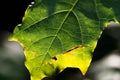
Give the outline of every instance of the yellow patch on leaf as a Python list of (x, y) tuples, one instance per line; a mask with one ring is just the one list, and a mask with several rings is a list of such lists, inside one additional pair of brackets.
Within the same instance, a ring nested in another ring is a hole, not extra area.
[(57, 66), (55, 67), (59, 66), (60, 70), (62, 70), (66, 68), (67, 67), (72, 67), (79, 68), (83, 74), (85, 74), (90, 64), (91, 60), (91, 55), (88, 53), (90, 53), (88, 49), (85, 47), (80, 47), (82, 46), (75, 48), (69, 51), (68, 51), (65, 53), (58, 55), (55, 57), (54, 56), (52, 60), (52, 64), (54, 64), (54, 66)]

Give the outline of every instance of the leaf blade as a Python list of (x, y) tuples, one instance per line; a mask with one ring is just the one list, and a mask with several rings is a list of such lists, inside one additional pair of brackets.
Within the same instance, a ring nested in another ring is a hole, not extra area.
[[(36, 0), (36, 4), (31, 8), (27, 9), (27, 14), (24, 18), (23, 22), (23, 26), (20, 28), (16, 27), (14, 34), (11, 38), (16, 38), (25, 48), (25, 54), (27, 59), (26, 64), (31, 74), (32, 80), (42, 79), (43, 77), (47, 76), (41, 68), (43, 68), (43, 66), (49, 62), (53, 65), (56, 65), (54, 66), (52, 71), (56, 70), (54, 69), (57, 65), (56, 64), (63, 67), (61, 70), (66, 67), (69, 66), (74, 67), (77, 63), (77, 61), (75, 65), (69, 64), (62, 66), (62, 63), (59, 64), (59, 60), (58, 59), (55, 63), (51, 60), (54, 56), (58, 55), (57, 59), (58, 58), (62, 57), (65, 62), (67, 61), (65, 60), (64, 55), (60, 55), (63, 53), (71, 49), (78, 47), (81, 45), (85, 47), (85, 50), (81, 50), (83, 55), (86, 54), (83, 57), (92, 53), (96, 45), (96, 43), (101, 33), (101, 27), (103, 28), (105, 23), (112, 19), (116, 19), (114, 14), (112, 10), (103, 5), (103, 3), (98, 0), (84, 1), (86, 0), (69, 0), (69, 2), (66, 0), (57, 0), (59, 1), (52, 0), (51, 2), (48, 0)], [(73, 53), (77, 54), (81, 54), (81, 52), (78, 53), (78, 49), (72, 50), (71, 51), (73, 52), (69, 54), (69, 52), (65, 55), (75, 58)], [(83, 64), (88, 64), (86, 67), (89, 65), (90, 58), (86, 63), (81, 62), (81, 57), (77, 57), (78, 61)], [(107, 11), (111, 12), (105, 14), (103, 13)], [(89, 49), (91, 51), (85, 52), (87, 51), (84, 51)], [(83, 71), (85, 74), (85, 71), (82, 67)], [(75, 66), (81, 68), (80, 66)]]

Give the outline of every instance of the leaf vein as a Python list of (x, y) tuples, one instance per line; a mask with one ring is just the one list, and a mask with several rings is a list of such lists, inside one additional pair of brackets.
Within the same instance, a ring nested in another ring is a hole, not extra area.
[(34, 23), (30, 25), (29, 24), (27, 28), (26, 26), (23, 30), (26, 30), (30, 28), (31, 27), (32, 27), (38, 23), (39, 23), (45, 20), (46, 19), (47, 19), (52, 16), (60, 13), (67, 12), (69, 10), (60, 10), (62, 11), (58, 11), (48, 16), (44, 17), (44, 18), (34, 22)]
[(83, 39), (83, 35), (82, 35), (83, 33), (82, 29), (82, 25), (81, 25), (77, 15), (74, 11), (72, 11), (77, 20), (78, 24), (79, 24), (79, 28), (81, 36), (81, 43), (83, 44), (84, 43)]
[[(48, 50), (46, 52), (44, 57), (42, 61), (44, 61), (45, 57), (48, 53), (48, 52), (50, 49), (52, 45), (52, 44), (56, 38), (60, 30), (61, 30), (64, 23), (73, 9), (77, 3), (79, 1), (77, 0), (76, 0), (72, 7), (68, 12), (65, 17), (61, 23), (61, 24), (56, 32), (56, 35), (55, 33), (54, 37), (50, 43)], [(43, 64), (42, 62), (41, 65)]]

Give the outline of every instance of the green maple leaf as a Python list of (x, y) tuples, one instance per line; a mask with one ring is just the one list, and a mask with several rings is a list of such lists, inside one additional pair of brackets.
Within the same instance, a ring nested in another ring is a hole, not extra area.
[[(52, 75), (58, 67), (60, 71), (67, 67), (76, 67), (80, 68), (84, 75), (86, 71), (89, 64), (91, 60), (91, 54), (94, 50), (95, 47), (98, 39), (102, 31), (107, 23), (112, 20), (116, 22), (120, 21), (120, 14), (119, 16), (120, 11), (118, 8), (120, 1), (118, 0), (109, 0), (109, 2), (106, 0), (36, 0), (34, 5), (33, 6), (28, 8), (26, 12), (26, 14), (23, 18), (23, 20), (22, 27), (17, 26), (14, 31), (14, 33), (11, 37), (10, 39), (13, 40), (17, 40), (24, 47), (25, 51), (26, 61), (26, 65), (29, 70), (31, 74), (31, 79), (34, 80), (41, 80), (42, 78), (52, 76)], [(116, 4), (114, 3), (117, 2)]]

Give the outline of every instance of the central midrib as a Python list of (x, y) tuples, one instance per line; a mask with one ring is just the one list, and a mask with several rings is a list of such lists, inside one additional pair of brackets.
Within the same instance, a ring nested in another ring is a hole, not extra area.
[(56, 32), (56, 33), (53, 38), (49, 46), (47, 51), (46, 52), (41, 64), (42, 65), (45, 59), (45, 58), (47, 55), (52, 45), (52, 44), (56, 38), (59, 32), (62, 28), (64, 23), (68, 17), (71, 12), (74, 8), (78, 1), (79, 0), (76, 0), (73, 5), (69, 10), (65, 17), (61, 23), (57, 31)]

